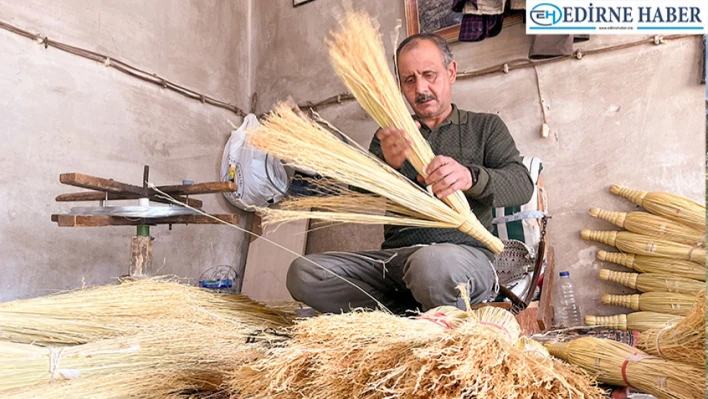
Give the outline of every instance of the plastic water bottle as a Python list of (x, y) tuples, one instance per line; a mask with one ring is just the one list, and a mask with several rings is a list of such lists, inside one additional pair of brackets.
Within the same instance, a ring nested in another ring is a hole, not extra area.
[(562, 327), (571, 327), (582, 326), (584, 324), (581, 318), (581, 313), (579, 305), (577, 304), (573, 285), (569, 277), (570, 275), (568, 271), (560, 272), (559, 289), (559, 297), (558, 322)]

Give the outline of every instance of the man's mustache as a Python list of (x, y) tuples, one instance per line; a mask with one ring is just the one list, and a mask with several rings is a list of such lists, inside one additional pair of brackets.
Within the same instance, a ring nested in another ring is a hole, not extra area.
[(435, 95), (431, 94), (420, 94), (416, 96), (415, 101), (416, 104), (426, 101), (431, 100), (436, 100), (436, 99)]

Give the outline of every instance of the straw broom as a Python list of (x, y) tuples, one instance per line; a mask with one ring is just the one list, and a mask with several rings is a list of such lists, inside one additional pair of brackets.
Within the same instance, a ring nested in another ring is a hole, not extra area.
[(256, 343), (247, 344), (240, 328), (226, 323), (218, 325), (201, 325), (186, 321), (169, 320), (146, 327), (141, 333), (123, 337), (112, 338), (75, 346), (51, 347), (5, 342), (0, 342), (0, 397), (4, 391), (71, 379), (77, 386), (84, 377), (101, 376), (108, 378), (119, 373), (143, 371), (144, 379), (149, 379), (151, 372), (156, 369), (190, 376), (196, 373), (216, 379), (221, 377), (223, 369), (230, 369), (243, 363), (244, 359), (250, 359), (253, 351), (263, 347)]
[[(427, 177), (426, 169), (435, 156), (429, 144), (420, 133), (411, 116), (401, 95), (400, 90), (388, 66), (383, 45), (378, 30), (369, 15), (363, 12), (347, 12), (342, 19), (338, 30), (330, 32), (331, 39), (327, 41), (331, 63), (335, 71), (361, 105), (381, 127), (394, 127), (403, 131), (406, 137), (411, 143), (408, 153), (408, 160), (422, 177)], [(478, 223), (470, 208), (469, 203), (462, 192), (457, 191), (443, 200), (461, 215), (467, 218), (469, 226), (464, 229), (479, 229)], [(501, 252), (501, 241), (492, 250), (497, 253)]]
[(604, 220), (632, 232), (693, 246), (705, 244), (705, 229), (700, 230), (696, 230), (685, 225), (663, 217), (644, 212), (615, 212), (598, 208), (591, 208), (589, 212), (590, 216)]
[(615, 263), (637, 271), (643, 273), (669, 274), (698, 280), (705, 281), (706, 277), (706, 267), (695, 262), (666, 258), (659, 258), (651, 256), (647, 256), (619, 253), (612, 253), (602, 250), (596, 254), (598, 260)]
[(40, 384), (29, 387), (2, 392), (3, 399), (59, 399), (63, 398), (80, 399), (123, 399), (128, 397), (132, 399), (146, 399), (165, 398), (174, 399), (192, 397), (188, 396), (197, 393), (207, 397), (217, 397), (222, 378), (198, 372), (190, 373), (160, 370), (151, 370), (148, 374), (144, 371), (115, 373), (107, 377), (102, 375), (85, 377), (80, 379), (67, 381), (59, 381), (49, 384)]
[(586, 229), (581, 231), (581, 238), (588, 240), (592, 240), (613, 246), (625, 252), (642, 255), (689, 260), (705, 266), (706, 262), (706, 255), (705, 248), (676, 243), (669, 241), (624, 231), (594, 231)]
[(680, 316), (646, 311), (642, 311), (626, 314), (621, 314), (609, 316), (595, 316), (589, 315), (585, 316), (585, 325), (595, 327), (599, 326), (614, 329), (625, 331), (629, 330), (640, 331), (645, 331), (654, 328), (661, 328), (674, 325), (684, 318)]
[(678, 293), (656, 292), (649, 292), (641, 294), (621, 295), (603, 294), (600, 301), (605, 305), (626, 307), (635, 310), (648, 311), (682, 316), (686, 316), (696, 304), (696, 296)]
[(706, 360), (706, 332), (705, 311), (706, 307), (705, 292), (700, 292), (695, 308), (681, 322), (669, 328), (653, 329), (642, 332), (637, 339), (637, 347), (651, 354), (670, 360), (694, 365), (703, 368)]
[(546, 347), (552, 355), (581, 367), (592, 375), (596, 376), (599, 381), (613, 385), (628, 386), (655, 396), (660, 399), (693, 399), (705, 397), (705, 371), (703, 367), (697, 367), (653, 357), (637, 349), (625, 344), (611, 340), (588, 337), (584, 337), (565, 343), (547, 343)]
[(261, 127), (248, 136), (249, 142), (256, 147), (297, 167), (315, 171), (329, 178), (350, 186), (355, 186), (385, 198), (417, 215), (425, 215), (425, 220), (403, 215), (385, 215), (343, 212), (295, 211), (271, 209), (258, 209), (265, 219), (279, 218), (285, 220), (308, 218), (351, 223), (380, 223), (433, 228), (455, 228), (472, 236), (497, 253), (503, 251), (503, 243), (495, 237), (469, 212), (461, 213), (451, 208), (416, 185), (370, 153), (358, 146), (346, 144), (320, 125), (304, 115), (298, 115), (286, 104), (280, 102), (266, 118)]
[(654, 214), (659, 215), (678, 222), (700, 231), (704, 231), (706, 227), (706, 211), (704, 205), (684, 197), (673, 194), (662, 192), (650, 192), (630, 189), (617, 185), (612, 185), (610, 189), (611, 193), (625, 198)]
[(670, 275), (649, 273), (628, 273), (613, 271), (606, 269), (601, 269), (599, 272), (600, 279), (621, 284), (627, 287), (643, 292), (672, 292), (686, 294), (696, 294), (705, 288), (704, 283), (694, 280)]
[(159, 278), (152, 278), (67, 292), (43, 297), (0, 303), (0, 340), (9, 340), (17, 342), (52, 344), (80, 344), (108, 337), (133, 334), (140, 331), (145, 326), (161, 320), (186, 320), (201, 324), (226, 323), (240, 327), (245, 335), (255, 329), (272, 328), (289, 325), (291, 316), (283, 312), (271, 309), (242, 296), (217, 294), (198, 288)]
[(457, 328), (449, 329), (427, 320), (413, 320), (378, 312), (353, 312), (340, 315), (327, 315), (299, 322), (293, 328), (293, 337), (281, 348), (273, 348), (268, 356), (253, 365), (241, 367), (234, 372), (229, 383), (234, 398), (299, 398), (306, 397), (314, 399), (335, 398), (429, 398), (434, 399), (483, 397), (491, 399), (517, 397), (543, 399), (581, 397), (592, 399), (601, 397), (601, 393), (586, 376), (565, 364), (518, 349), (498, 330), (481, 325), (472, 317), (465, 319)]

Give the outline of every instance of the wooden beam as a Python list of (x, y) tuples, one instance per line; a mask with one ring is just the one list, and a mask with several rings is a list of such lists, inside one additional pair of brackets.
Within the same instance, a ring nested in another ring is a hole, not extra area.
[(537, 317), (536, 317), (539, 329), (544, 332), (552, 326), (554, 309), (553, 308), (553, 286), (555, 275), (554, 252), (554, 248), (549, 245), (546, 249), (546, 265), (544, 273), (543, 282)]
[[(90, 227), (113, 226), (128, 226), (147, 225), (170, 224), (222, 224), (218, 221), (203, 215), (182, 215), (157, 218), (128, 218), (119, 216), (99, 215), (82, 215), (60, 214), (51, 215), (51, 220), (56, 223), (61, 227)], [(221, 214), (213, 216), (228, 223), (234, 224), (238, 224), (240, 220), (240, 216), (236, 214)]]
[(223, 182), (214, 182), (200, 183), (188, 185), (180, 185), (158, 186), (157, 189), (171, 195), (181, 195), (204, 194), (228, 192), (232, 192), (237, 190), (237, 186), (234, 182), (225, 181)]
[[(56, 197), (56, 202), (92, 201), (98, 201), (106, 199), (106, 192), (101, 192), (92, 191), (88, 192), (70, 193), (60, 195)], [(128, 200), (141, 198), (141, 195), (128, 193), (112, 193), (108, 193), (108, 200)], [(191, 206), (199, 208), (203, 207), (203, 201), (191, 198), (188, 199), (182, 196), (172, 195), (175, 199), (181, 202), (186, 203)], [(165, 199), (156, 197), (153, 193), (148, 198), (152, 201), (163, 203), (171, 203), (170, 201)]]
[(116, 181), (111, 179), (107, 179), (78, 173), (65, 173), (60, 175), (60, 181), (61, 183), (78, 187), (102, 191), (121, 193), (131, 193), (146, 197), (149, 192), (147, 188), (145, 188)]

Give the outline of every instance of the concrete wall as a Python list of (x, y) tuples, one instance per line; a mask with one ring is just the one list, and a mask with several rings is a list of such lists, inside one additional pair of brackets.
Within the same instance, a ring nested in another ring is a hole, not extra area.
[[(0, 139), (2, 151), (0, 167), (0, 301), (45, 294), (60, 289), (78, 288), (83, 284), (104, 283), (127, 272), (130, 236), (136, 233), (133, 227), (61, 228), (50, 222), (50, 214), (66, 212), (75, 204), (54, 202), (56, 195), (77, 190), (59, 183), (58, 174), (65, 172), (79, 172), (140, 184), (143, 164), (151, 165), (151, 180), (158, 184), (175, 184), (186, 178), (197, 182), (217, 180), (221, 153), (230, 130), (227, 118), (238, 124), (241, 118), (228, 111), (212, 107), (127, 76), (111, 68), (50, 48), (0, 29)], [(24, 1), (0, 0), (0, 19), (57, 40), (107, 54), (201, 92), (246, 108), (251, 90), (248, 27), (249, 0), (187, 1), (158, 0), (150, 1)], [(181, 226), (153, 228), (155, 269), (161, 274), (172, 274), (196, 279), (204, 269), (221, 264), (237, 266), (241, 260), (242, 234), (226, 226)], [(236, 211), (218, 195), (202, 196), (206, 210), (219, 213)]]
[[(542, 90), (548, 109), (548, 121), (553, 133), (547, 140), (540, 137), (541, 115), (534, 69), (528, 69), (457, 82), (453, 99), (462, 109), (498, 113), (507, 124), (523, 154), (538, 156), (544, 161), (544, 176), (549, 195), (552, 220), (549, 227), (550, 239), (556, 250), (556, 262), (558, 270), (569, 270), (579, 289), (582, 303), (590, 312), (601, 314), (615, 312), (621, 309), (600, 308), (599, 295), (605, 292), (624, 292), (620, 287), (598, 281), (597, 271), (602, 265), (595, 260), (595, 252), (605, 246), (582, 241), (578, 232), (583, 228), (612, 230), (612, 226), (588, 217), (587, 212), (592, 205), (617, 210), (634, 210), (631, 204), (608, 194), (609, 184), (616, 183), (647, 190), (664, 190), (684, 195), (699, 201), (704, 199), (703, 86), (699, 85), (700, 40), (696, 37), (669, 42), (662, 46), (644, 46), (587, 57), (580, 61), (556, 63), (538, 68)], [(292, 95), (296, 101), (317, 101), (345, 90), (329, 65), (323, 40), (331, 28), (335, 27), (336, 2), (318, 0), (294, 9), (289, 0), (257, 2), (253, 13), (259, 24), (257, 53), (253, 57), (257, 72), (256, 90), (261, 94), (263, 112), (274, 101)], [(497, 37), (478, 43), (456, 43), (451, 47), (461, 70), (472, 70), (527, 56), (530, 39), (525, 35), (523, 24), (507, 28)], [(343, 226), (310, 232), (307, 251), (375, 249), (382, 240), (381, 227)], [(367, 144), (377, 127), (355, 102), (322, 110), (321, 114), (363, 144)], [(364, 0), (355, 4), (378, 18), (383, 30), (387, 51), (391, 51), (388, 36), (398, 18), (405, 19), (403, 2)], [(590, 49), (640, 39), (626, 36), (595, 36), (576, 48)]]

